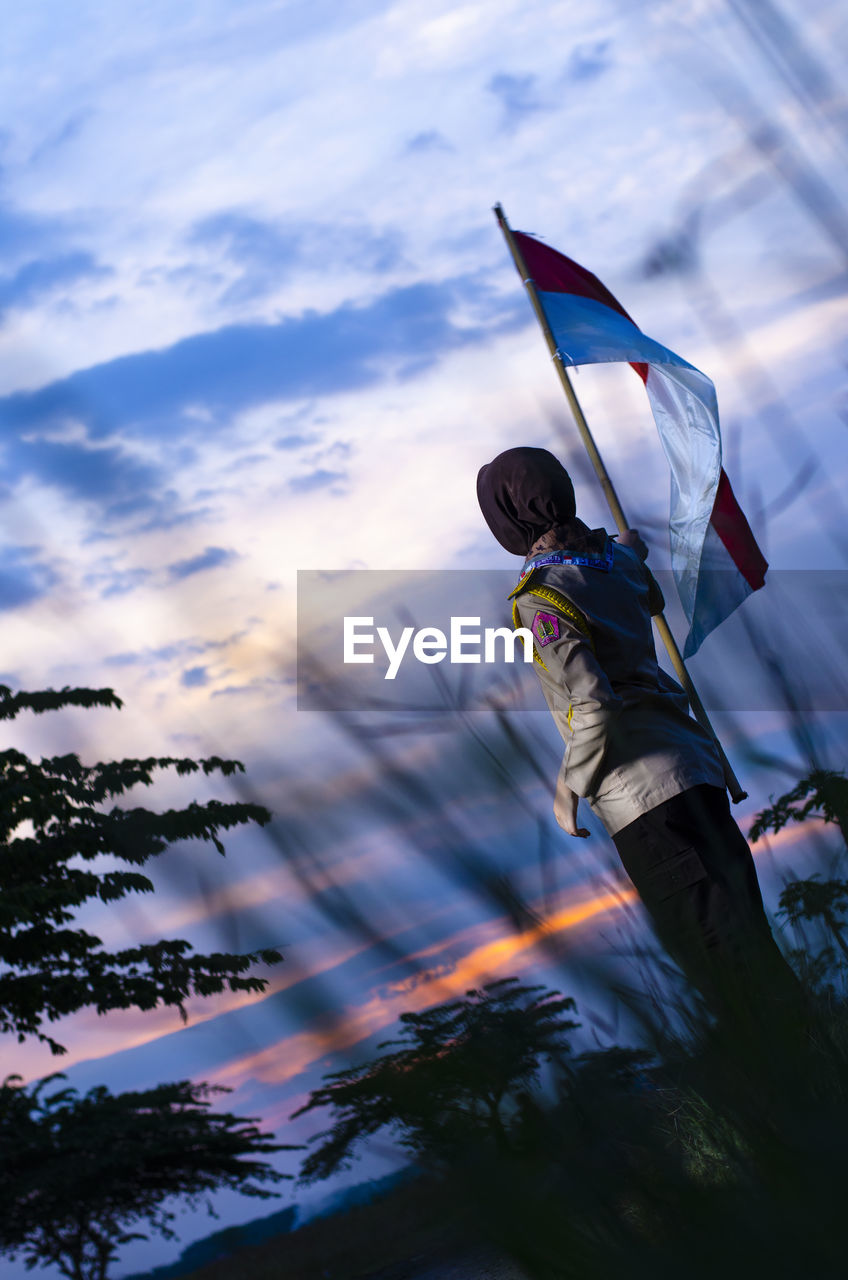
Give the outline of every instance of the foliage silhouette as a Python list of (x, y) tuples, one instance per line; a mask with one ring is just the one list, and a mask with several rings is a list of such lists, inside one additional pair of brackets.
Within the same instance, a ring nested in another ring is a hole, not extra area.
[[(496, 1036), (487, 1053), (466, 1055), (462, 1037), (451, 1037), (451, 1019), (462, 1009), (472, 1021), (478, 1002), (470, 999), (435, 1011), (436, 1038), (418, 1013), (403, 1015), (405, 1048), (352, 1071), (330, 1076), (302, 1110), (324, 1105), (333, 1108), (337, 1121), (304, 1163), (304, 1181), (327, 1176), (348, 1160), (357, 1143), (386, 1125), (399, 1130), (402, 1142), (454, 1197), (468, 1232), (512, 1255), (535, 1280), (604, 1280), (619, 1273), (631, 1280), (714, 1277), (720, 1264), (723, 1276), (837, 1276), (844, 1268), (841, 1203), (847, 1187), (843, 1154), (848, 1135), (848, 1054), (827, 1037), (801, 1041), (777, 1022), (760, 1045), (691, 1011), (687, 1032), (659, 1036), (652, 1047), (609, 1049), (577, 1055), (562, 1052), (571, 1021), (549, 1039), (553, 1088), (531, 1089), (539, 1065), (510, 1073), (501, 1114), (503, 1137), (491, 1120), (492, 1079), (500, 1078)], [(487, 989), (494, 1005), (498, 989), (518, 994), (519, 982), (511, 979)], [(506, 1062), (521, 1060), (510, 1035)], [(549, 991), (547, 999), (573, 1006)], [(547, 1000), (532, 988), (538, 1005)]]
[[(132, 1007), (147, 1011), (161, 1004), (178, 1007), (185, 1021), (185, 1001), (192, 995), (206, 996), (225, 990), (262, 991), (268, 981), (248, 972), (257, 962), (274, 963), (282, 958), (275, 949), (242, 954), (193, 955), (189, 942), (170, 938), (109, 953), (99, 938), (73, 923), (76, 911), (89, 901), (114, 902), (132, 893), (152, 893), (154, 884), (137, 869), (181, 839), (208, 841), (224, 854), (220, 833), (249, 822), (268, 823), (271, 814), (262, 805), (212, 800), (162, 812), (111, 805), (139, 785), (150, 786), (158, 772), (172, 767), (178, 775), (219, 773), (227, 776), (244, 770), (240, 762), (216, 757), (202, 760), (169, 757), (121, 760), (84, 766), (75, 754), (32, 760), (15, 748), (0, 753), (0, 1031), (45, 1041), (57, 1055), (64, 1047), (43, 1030), (45, 1024), (88, 1006), (100, 1013)], [(0, 685), (0, 719), (11, 719), (26, 708), (38, 714), (71, 706), (121, 708), (113, 690), (68, 689), (16, 693)], [(134, 869), (100, 870), (92, 865), (108, 857)]]
[(307, 1156), (301, 1169), (301, 1182), (318, 1181), (349, 1165), (356, 1146), (383, 1128), (398, 1130), (402, 1145), (419, 1156), (444, 1157), (482, 1139), (500, 1153), (512, 1150), (523, 1097), (537, 1080), (543, 1061), (560, 1058), (568, 1049), (566, 1036), (579, 1025), (565, 1016), (576, 1008), (573, 1000), (539, 986), (522, 985), (517, 978), (508, 978), (468, 992), (465, 999), (401, 1016), (401, 1038), (381, 1043), (380, 1048), (401, 1046), (369, 1063), (330, 1074), (294, 1117), (323, 1106), (334, 1112), (334, 1125), (314, 1138), (322, 1144)]
[(848, 905), (848, 881), (840, 880), (822, 881), (815, 875), (807, 879), (790, 882), (781, 893), (778, 914), (782, 914), (791, 924), (797, 925), (805, 921), (821, 919), (842, 953), (844, 960), (848, 960), (848, 947), (844, 935), (844, 924), (838, 916)]
[(277, 1194), (259, 1185), (287, 1178), (258, 1157), (290, 1148), (276, 1144), (249, 1119), (209, 1110), (212, 1095), (230, 1090), (186, 1081), (115, 1095), (101, 1085), (82, 1097), (69, 1087), (47, 1094), (46, 1087), (62, 1077), (54, 1074), (27, 1091), (12, 1077), (0, 1088), (0, 1148), (5, 1153), (0, 1169), (0, 1251), (23, 1255), (28, 1267), (53, 1263), (68, 1280), (104, 1280), (122, 1245), (147, 1236), (131, 1227), (141, 1224), (174, 1239), (170, 1224), (176, 1215), (164, 1203), (175, 1196), (192, 1205), (219, 1188), (231, 1188), (247, 1196), (267, 1198)]
[(844, 840), (848, 845), (848, 780), (841, 771), (813, 769), (792, 789), (778, 798), (771, 806), (757, 814), (749, 833), (749, 838), (753, 843), (768, 831), (778, 832), (790, 821), (801, 822), (811, 817), (817, 817), (839, 826)]
[[(794, 787), (756, 815), (748, 837), (754, 842), (770, 831), (778, 832), (790, 822), (802, 822), (812, 817), (837, 826), (848, 846), (848, 782), (843, 772), (813, 767)], [(777, 914), (798, 931), (803, 931), (803, 925), (820, 921), (832, 941), (841, 953), (843, 962), (848, 959), (844, 922), (840, 917), (848, 904), (848, 881), (837, 879), (821, 880), (818, 872), (806, 879), (790, 881), (781, 892)], [(825, 1005), (832, 1006), (835, 998), (834, 982), (846, 976), (832, 945), (825, 945), (816, 952), (806, 943), (791, 952), (791, 958), (812, 997), (824, 998)]]

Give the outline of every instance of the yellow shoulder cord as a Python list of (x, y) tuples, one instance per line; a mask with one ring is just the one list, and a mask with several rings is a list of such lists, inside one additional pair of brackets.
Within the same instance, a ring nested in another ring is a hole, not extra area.
[(595, 647), (586, 618), (563, 594), (551, 587), (540, 585), (529, 588), (531, 594), (551, 604), (573, 623), (586, 639), (594, 653)]
[(543, 585), (531, 586), (531, 581), (536, 571), (532, 569), (525, 579), (521, 581), (508, 597), (513, 600), (513, 623), (516, 628), (520, 625), (516, 598), (527, 591), (553, 605), (580, 630), (595, 653), (595, 645), (585, 616), (565, 595), (553, 588)]
[[(517, 600), (513, 599), (512, 608), (513, 627), (516, 631), (522, 626), (519, 613)], [(535, 643), (533, 646), (533, 659), (547, 671), (547, 668), (536, 648)]]

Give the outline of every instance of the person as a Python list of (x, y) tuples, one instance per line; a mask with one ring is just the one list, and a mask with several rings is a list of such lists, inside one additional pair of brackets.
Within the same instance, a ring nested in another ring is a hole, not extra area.
[(730, 812), (720, 759), (712, 738), (690, 714), (684, 690), (657, 663), (651, 620), (665, 606), (660, 589), (645, 565), (648, 550), (635, 530), (615, 538), (602, 529), (591, 530), (577, 517), (573, 484), (563, 465), (546, 449), (519, 446), (502, 453), (478, 472), (477, 494), (484, 519), (503, 548), (525, 558), (519, 581), (512, 594), (514, 624), (532, 632), (535, 664), (548, 706), (566, 745), (555, 788), (554, 812), (559, 824), (571, 837), (586, 838), (590, 832), (579, 825), (578, 806), (583, 798), (607, 830), (663, 944), (704, 993), (725, 1003), (746, 984), (750, 993), (766, 984), (772, 997), (795, 1002), (798, 984), (774, 941), (765, 913), (750, 848)]

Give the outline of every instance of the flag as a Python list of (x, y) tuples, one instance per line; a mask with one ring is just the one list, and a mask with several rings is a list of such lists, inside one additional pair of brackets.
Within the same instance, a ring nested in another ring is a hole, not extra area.
[(681, 602), (690, 627), (684, 649), (686, 658), (695, 653), (706, 635), (723, 621), (749, 594), (763, 586), (767, 565), (721, 465), (721, 441), (715, 387), (709, 378), (673, 352), (643, 334), (616, 299), (591, 272), (525, 233), (512, 233), (557, 344), (558, 355), (567, 367), (601, 362), (629, 361), (645, 384), (656, 426), (671, 470), (670, 532), (672, 567)]

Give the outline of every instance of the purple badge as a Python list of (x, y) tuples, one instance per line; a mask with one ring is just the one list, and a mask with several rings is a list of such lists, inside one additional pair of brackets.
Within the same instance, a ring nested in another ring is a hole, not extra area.
[(546, 612), (538, 611), (533, 620), (532, 629), (541, 647), (559, 638), (559, 620), (557, 616)]

